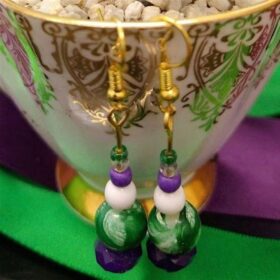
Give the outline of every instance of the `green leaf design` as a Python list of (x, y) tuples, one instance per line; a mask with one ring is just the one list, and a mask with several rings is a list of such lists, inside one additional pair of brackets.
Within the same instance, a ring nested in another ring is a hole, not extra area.
[(38, 58), (30, 43), (24, 34), (22, 29), (19, 25), (14, 13), (10, 11), (8, 13), (11, 23), (15, 29), (16, 35), (22, 46), (24, 50), (27, 55), (30, 65), (32, 74), (36, 89), (36, 92), (40, 101), (43, 112), (46, 113), (48, 112), (49, 108), (52, 108), (50, 104), (52, 100), (56, 99), (51, 87), (44, 74), (40, 66), (40, 63)]
[[(192, 121), (199, 122), (199, 127), (205, 131), (209, 131), (218, 121), (219, 117), (226, 109), (226, 105), (230, 102), (231, 98), (238, 88), (242, 89), (246, 85), (247, 79), (252, 79), (249, 73), (253, 72), (252, 67), (258, 66), (258, 61), (249, 62), (253, 56), (254, 45), (261, 35), (261, 31), (265, 31), (265, 28), (273, 28), (274, 22), (269, 26), (262, 24), (262, 14), (254, 14), (249, 16), (231, 21), (216, 24), (215, 28), (210, 37), (218, 38), (217, 42), (213, 42), (208, 35), (197, 44), (194, 61), (194, 72), (196, 80), (196, 84), (192, 84), (191, 88), (188, 84), (187, 88), (191, 90), (183, 97), (182, 101), (186, 103), (183, 107), (188, 108), (193, 115)], [(272, 53), (280, 39), (279, 30), (279, 25), (271, 42), (269, 48), (272, 49), (266, 53)], [(228, 50), (222, 51), (217, 49), (216, 45), (222, 43)], [(247, 65), (251, 63), (255, 65)]]
[(280, 24), (278, 24), (275, 29), (272, 36), (271, 40), (267, 48), (267, 50), (266, 54), (261, 63), (259, 69), (257, 73), (257, 76), (261, 74), (265, 69), (270, 60), (271, 59), (276, 48), (280, 46)]
[(0, 39), (0, 53), (5, 56), (6, 59), (8, 63), (16, 69), (16, 64), (8, 49), (7, 50), (6, 46), (1, 38)]

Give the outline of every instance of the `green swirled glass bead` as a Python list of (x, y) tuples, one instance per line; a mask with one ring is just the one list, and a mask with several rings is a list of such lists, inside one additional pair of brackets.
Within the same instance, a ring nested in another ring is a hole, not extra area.
[(103, 202), (103, 203), (99, 208), (96, 214), (96, 218), (95, 222), (96, 226), (96, 232), (100, 240), (109, 248), (121, 251), (134, 248), (138, 246), (146, 235), (147, 225), (147, 221), (145, 211), (140, 203), (136, 201), (131, 208), (119, 211), (112, 208), (107, 202)]
[(170, 254), (182, 254), (187, 252), (194, 248), (199, 238), (201, 225), (200, 219), (197, 211), (190, 203), (186, 203), (186, 204), (182, 211), (176, 215), (166, 215), (160, 212), (154, 207), (151, 212), (148, 219), (148, 229), (151, 241), (155, 244), (155, 246), (163, 252)]

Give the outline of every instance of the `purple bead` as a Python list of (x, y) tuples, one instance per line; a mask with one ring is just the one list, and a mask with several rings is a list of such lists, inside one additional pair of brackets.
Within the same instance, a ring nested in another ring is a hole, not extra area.
[(137, 247), (138, 248), (131, 249), (124, 251), (118, 251), (112, 250), (106, 247), (102, 242), (98, 241), (95, 248), (96, 259), (100, 266), (105, 270), (112, 272), (118, 273), (122, 273), (134, 267), (141, 255), (142, 255), (142, 251), (141, 246)]
[(184, 268), (191, 263), (191, 262), (193, 258), (196, 254), (196, 248), (194, 248), (190, 251), (183, 254), (177, 255), (175, 255), (167, 254), (161, 251), (149, 240), (148, 239), (147, 246), (147, 250), (149, 259), (158, 267), (163, 269), (169, 272), (176, 271), (177, 271)]
[(162, 172), (159, 172), (158, 175), (158, 184), (159, 186), (164, 192), (169, 193), (175, 192), (181, 185), (181, 177), (179, 173), (178, 172), (175, 176), (169, 177), (163, 175)]
[(121, 172), (116, 171), (115, 169), (111, 168), (110, 173), (110, 178), (113, 184), (119, 187), (125, 187), (129, 185), (131, 183), (132, 179), (132, 172), (130, 167), (127, 168), (127, 169)]

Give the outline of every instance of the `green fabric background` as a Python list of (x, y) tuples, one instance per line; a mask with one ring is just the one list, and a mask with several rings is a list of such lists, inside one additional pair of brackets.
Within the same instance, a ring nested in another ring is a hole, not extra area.
[[(270, 279), (268, 280), (280, 279), (280, 241), (257, 238), (223, 231), (203, 226), (202, 235), (198, 247), (199, 252), (193, 263), (187, 269), (174, 273), (168, 273), (158, 269), (151, 264), (147, 258), (146, 251), (136, 267), (125, 274), (114, 274), (103, 271), (97, 264), (93, 255), (94, 242), (96, 238), (95, 230), (92, 226), (83, 221), (69, 210), (59, 194), (39, 187), (9, 172), (0, 169), (0, 232), (38, 253), (71, 268), (101, 279), (122, 279), (137, 280), (154, 278), (162, 280), (183, 279), (232, 280), (237, 279), (256, 280)], [(250, 112), (250, 116), (273, 116), (280, 115), (280, 66), (277, 67), (273, 76), (256, 103)]]
[(252, 116), (259, 117), (276, 116), (280, 116), (280, 66), (279, 63), (269, 81), (264, 88), (261, 94), (252, 108), (249, 114)]
[(279, 279), (280, 271), (280, 242), (275, 240), (266, 240), (223, 231), (203, 226), (202, 235), (198, 247), (198, 254), (194, 261), (187, 269), (174, 273), (168, 273), (154, 267), (149, 261), (145, 252), (136, 267), (130, 271), (122, 275), (105, 272), (97, 265), (93, 253), (94, 241), (96, 237), (94, 228), (72, 213), (63, 202), (59, 194), (38, 187), (6, 171), (0, 169), (0, 231), (8, 236), (38, 253), (54, 260), (59, 263), (100, 279), (116, 279), (131, 280), (150, 279), (154, 277), (161, 280), (197, 279), (217, 280), (244, 279), (248, 280), (267, 279)]

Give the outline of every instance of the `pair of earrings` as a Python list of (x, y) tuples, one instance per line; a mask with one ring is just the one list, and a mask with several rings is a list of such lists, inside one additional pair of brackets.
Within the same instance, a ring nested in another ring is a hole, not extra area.
[[(166, 45), (171, 36), (171, 31), (160, 40), (161, 56), (161, 62), (159, 67), (160, 75), (160, 109), (164, 115), (164, 124), (168, 137), (168, 147), (160, 153), (160, 167), (157, 178), (157, 186), (154, 192), (154, 200), (155, 206), (150, 213), (148, 219), (141, 203), (136, 200), (136, 187), (132, 179), (132, 171), (129, 166), (127, 149), (122, 143), (122, 128), (129, 115), (129, 109), (126, 104), (127, 94), (123, 85), (122, 71), (125, 61), (125, 39), (123, 29), (118, 24), (118, 40), (113, 49), (117, 61), (113, 61), (109, 69), (109, 88), (107, 96), (112, 108), (107, 119), (116, 131), (117, 145), (112, 149), (111, 154), (112, 167), (110, 171), (110, 179), (105, 188), (105, 201), (97, 210), (95, 222), (96, 230), (99, 240), (96, 245), (95, 250), (97, 262), (106, 270), (119, 273), (127, 271), (135, 265), (142, 254), (141, 243), (148, 231), (147, 251), (150, 260), (158, 267), (171, 271), (176, 271), (186, 266), (192, 259), (196, 252), (195, 246), (199, 237), (201, 224), (197, 211), (190, 203), (186, 202), (184, 191), (181, 182), (181, 177), (177, 167), (177, 156), (172, 147), (173, 137), (173, 117), (176, 111), (175, 102), (179, 96), (179, 91), (172, 81), (172, 70), (173, 66), (168, 63), (167, 58)], [(161, 18), (178, 29), (183, 34), (185, 41), (189, 40), (187, 33), (173, 19)], [(188, 49), (188, 54), (192, 50)]]

